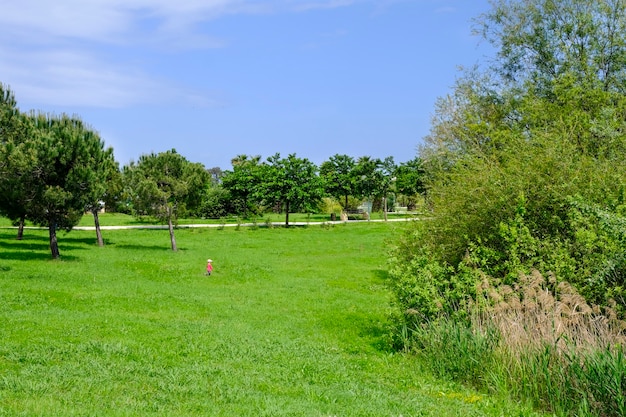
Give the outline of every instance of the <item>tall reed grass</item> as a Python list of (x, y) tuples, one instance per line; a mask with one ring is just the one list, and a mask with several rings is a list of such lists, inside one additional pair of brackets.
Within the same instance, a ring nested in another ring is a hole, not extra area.
[(612, 309), (588, 305), (572, 286), (563, 282), (559, 283), (552, 277), (546, 278), (537, 272), (521, 276), (518, 285), (494, 287), (487, 278), (481, 284), (478, 289), (483, 298), (473, 306), (469, 319), (465, 321), (442, 318), (411, 330), (412, 347), (422, 353), (438, 375), (449, 377), (529, 402), (538, 408), (562, 416), (588, 416), (611, 417), (626, 416), (626, 361), (624, 348), (626, 340), (626, 323), (618, 318)]

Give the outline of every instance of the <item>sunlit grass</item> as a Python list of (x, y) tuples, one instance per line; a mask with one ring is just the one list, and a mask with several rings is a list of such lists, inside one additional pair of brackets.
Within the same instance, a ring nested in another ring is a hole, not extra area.
[[(0, 229), (0, 415), (57, 416), (82, 415), (142, 416), (147, 415), (212, 416), (508, 416), (530, 415), (525, 408), (432, 378), (413, 357), (392, 352), (387, 345), (388, 292), (385, 288), (386, 268), (385, 243), (402, 224), (362, 223), (327, 227), (267, 228), (182, 229), (177, 231), (178, 252), (169, 251), (169, 235), (165, 230), (134, 230), (104, 231), (105, 247), (98, 248), (92, 231), (75, 231), (59, 234), (61, 261), (50, 260), (46, 231), (28, 230), (23, 241), (16, 241), (13, 229)], [(206, 258), (213, 258), (215, 269), (211, 278), (203, 275)]]

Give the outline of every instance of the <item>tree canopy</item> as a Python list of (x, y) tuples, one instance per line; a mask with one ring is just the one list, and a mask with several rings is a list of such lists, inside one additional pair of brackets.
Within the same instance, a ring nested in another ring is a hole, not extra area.
[(286, 158), (282, 158), (278, 153), (266, 159), (268, 163), (264, 165), (262, 173), (263, 182), (258, 190), (258, 197), (268, 206), (279, 205), (283, 207), (285, 212), (285, 225), (289, 227), (289, 213), (293, 210), (313, 211), (314, 207), (321, 201), (323, 190), (317, 167), (306, 158), (298, 158), (295, 154), (291, 154)]
[(355, 161), (352, 156), (335, 154), (328, 159), (330, 160), (323, 162), (320, 166), (320, 176), (322, 177), (324, 186), (326, 193), (332, 196), (342, 203), (344, 211), (348, 209), (348, 198), (352, 195), (356, 194), (356, 181), (354, 169), (355, 167)]
[(104, 144), (97, 133), (85, 124), (76, 116), (72, 117), (65, 115), (58, 116), (40, 113), (31, 113), (35, 133), (29, 140), (34, 142), (36, 157), (31, 175), (34, 179), (35, 197), (29, 202), (27, 217), (36, 224), (49, 227), (51, 249), (53, 258), (59, 258), (58, 244), (56, 238), (56, 229), (71, 230), (79, 221), (97, 191), (105, 180), (101, 173), (99, 164), (103, 159), (105, 153)]
[(174, 224), (180, 213), (184, 213), (186, 209), (198, 206), (205, 189), (210, 180), (209, 175), (202, 165), (197, 163), (191, 163), (173, 149), (165, 152), (145, 154), (140, 157), (137, 163), (132, 163), (124, 167), (124, 174), (129, 191), (133, 210), (138, 214), (150, 215), (160, 220), (167, 222), (170, 234), (172, 251), (176, 251), (177, 247), (174, 232)]
[(32, 132), (32, 127), (28, 118), (19, 111), (13, 92), (6, 86), (0, 83), (0, 179), (0, 213), (19, 225), (18, 239), (22, 238), (24, 222), (27, 212), (28, 203), (34, 198), (33, 176), (31, 174), (35, 157), (35, 149), (28, 140)]
[[(413, 300), (405, 308), (421, 312), (411, 319), (459, 309), (467, 299), (475, 296), (477, 282), (487, 277), (496, 285), (515, 284), (520, 274), (534, 269), (555, 275), (555, 280), (571, 282), (590, 301), (606, 306), (612, 298), (626, 312), (626, 263), (619, 248), (623, 239), (624, 188), (626, 184), (626, 102), (623, 59), (626, 53), (623, 1), (542, 0), (512, 1), (492, 1), (493, 9), (478, 20), (478, 31), (497, 48), (497, 56), (485, 72), (475, 70), (464, 73), (451, 92), (438, 101), (430, 132), (420, 150), (428, 199), (433, 211), (433, 219), (419, 225), (404, 242), (394, 272), (402, 300)], [(413, 293), (407, 288), (420, 288), (421, 293)], [(406, 284), (406, 280), (418, 280), (413, 286)]]
[(497, 49), (497, 58), (493, 70), (507, 81), (530, 82), (534, 89), (550, 92), (552, 81), (563, 76), (573, 77), (578, 85), (592, 85), (605, 91), (626, 92), (626, 2), (619, 0), (523, 0), (494, 0), (490, 11), (476, 20), (476, 31)]
[(242, 207), (244, 216), (247, 216), (249, 212), (256, 212), (253, 202), (255, 192), (261, 181), (261, 156), (250, 156), (242, 154), (232, 159), (232, 170), (225, 171), (222, 177), (222, 185), (229, 193), (232, 201), (231, 204), (236, 207)]

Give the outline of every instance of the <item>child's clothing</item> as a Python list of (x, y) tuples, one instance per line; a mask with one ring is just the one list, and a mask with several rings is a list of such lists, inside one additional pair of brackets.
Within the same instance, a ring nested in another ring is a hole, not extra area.
[(206, 268), (206, 273), (207, 275), (211, 275), (212, 271), (213, 271), (213, 267), (211, 262), (208, 262)]

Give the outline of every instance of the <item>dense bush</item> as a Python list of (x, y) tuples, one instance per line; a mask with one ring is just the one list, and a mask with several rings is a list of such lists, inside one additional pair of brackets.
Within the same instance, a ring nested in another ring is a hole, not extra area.
[[(528, 330), (538, 323), (517, 324), (509, 314), (546, 318), (546, 333), (561, 334), (555, 324), (569, 312), (589, 318), (579, 330), (593, 334), (597, 324), (610, 317), (623, 318), (626, 314), (626, 208), (623, 201), (626, 182), (626, 95), (620, 61), (626, 57), (622, 34), (607, 39), (608, 28), (626, 28), (626, 2), (566, 0), (552, 1), (492, 1), (493, 10), (480, 18), (479, 31), (499, 49), (492, 67), (485, 73), (470, 72), (460, 79), (451, 94), (438, 102), (431, 132), (420, 149), (431, 216), (408, 230), (391, 253), (390, 282), (397, 308), (397, 340), (434, 358), (431, 362), (446, 365), (445, 374), (457, 377), (466, 371), (472, 382), (483, 381), (491, 388), (501, 386), (561, 415), (624, 415), (624, 378), (620, 371), (606, 373), (623, 365), (623, 328), (612, 327), (613, 344), (588, 337), (574, 343), (568, 333), (558, 340), (547, 340), (532, 333), (518, 346), (516, 337), (497, 318), (506, 311), (504, 323)], [(536, 312), (524, 303), (533, 299), (524, 280), (535, 270), (551, 278), (540, 283), (537, 294), (554, 303), (540, 303)], [(488, 366), (478, 375), (466, 364), (492, 362), (501, 367), (503, 376)], [(490, 296), (504, 293), (522, 307), (502, 310), (509, 301)], [(480, 347), (498, 345), (493, 354)], [(570, 296), (577, 301), (576, 307), (564, 301)], [(457, 354), (441, 352), (447, 344)], [(513, 389), (528, 384), (530, 389)], [(474, 355), (470, 360), (461, 351)], [(476, 321), (476, 315), (489, 320)]]
[(557, 283), (553, 276), (546, 280), (537, 270), (529, 274), (522, 274), (517, 285), (494, 287), (485, 276), (479, 287), (478, 303), (472, 306), (464, 320), (443, 315), (427, 321), (414, 322), (404, 327), (402, 333), (403, 348), (422, 356), (433, 372), (441, 377), (450, 378), (531, 402), (536, 406), (551, 411), (560, 416), (623, 416), (626, 412), (626, 360), (624, 353), (626, 323), (618, 319), (614, 311), (587, 304), (581, 295), (567, 283)]
[(233, 201), (228, 191), (220, 187), (209, 187), (205, 192), (201, 201), (201, 203), (196, 213), (195, 213), (197, 217), (218, 219), (227, 215), (231, 212), (231, 206)]

